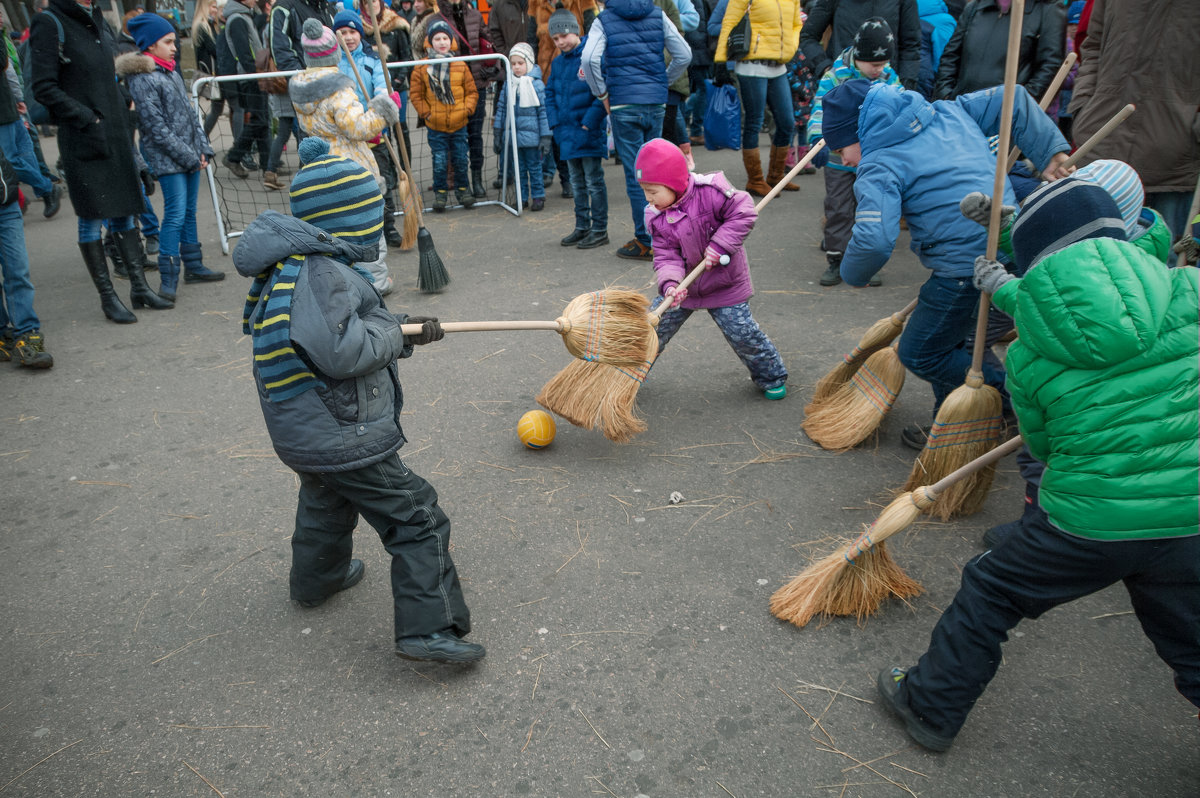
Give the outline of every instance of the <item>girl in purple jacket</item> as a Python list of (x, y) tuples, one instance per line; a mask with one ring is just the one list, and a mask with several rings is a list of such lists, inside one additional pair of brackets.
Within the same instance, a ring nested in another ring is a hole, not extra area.
[[(688, 173), (685, 157), (678, 147), (659, 137), (644, 144), (636, 158), (635, 173), (646, 197), (645, 224), (653, 239), (654, 266), (661, 295), (652, 302), (655, 308), (665, 301), (672, 303), (656, 328), (660, 352), (695, 309), (706, 309), (767, 399), (784, 399), (788, 374), (778, 350), (752, 317), (747, 301), (754, 294), (743, 244), (758, 216), (749, 194), (733, 188), (721, 172), (702, 175)], [(686, 289), (678, 285), (692, 268), (703, 261), (707, 270)]]

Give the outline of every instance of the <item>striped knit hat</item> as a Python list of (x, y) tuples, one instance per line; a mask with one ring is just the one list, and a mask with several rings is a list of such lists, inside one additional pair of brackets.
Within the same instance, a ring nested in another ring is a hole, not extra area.
[(374, 245), (378, 241), (383, 225), (383, 199), (374, 176), (353, 160), (330, 154), (328, 143), (321, 138), (309, 137), (300, 142), (298, 153), (302, 166), (290, 184), (290, 202), (292, 215), (317, 227), (344, 241), (366, 247)]
[(1138, 174), (1129, 164), (1118, 160), (1098, 160), (1077, 170), (1073, 176), (1094, 182), (1107, 191), (1117, 204), (1128, 236), (1133, 237), (1139, 228), (1139, 220), (1144, 202), (1144, 189)]
[(1044, 258), (1070, 245), (1086, 239), (1111, 238), (1124, 241), (1128, 239), (1115, 202), (1107, 192), (1094, 183), (1073, 176), (1046, 184), (1029, 195), (1011, 228), (1011, 241), (1017, 274), (1023, 274)]
[(324, 26), (316, 18), (311, 18), (305, 21), (302, 31), (301, 44), (305, 54), (305, 63), (309, 68), (332, 66), (336, 66), (340, 58), (340, 51), (338, 43), (332, 30)]

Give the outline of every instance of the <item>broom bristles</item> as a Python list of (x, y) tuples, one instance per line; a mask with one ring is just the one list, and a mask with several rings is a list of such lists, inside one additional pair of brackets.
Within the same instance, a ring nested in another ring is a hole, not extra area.
[[(940, 408), (924, 448), (915, 462), (904, 490), (911, 490), (920, 485), (930, 485), (995, 448), (1000, 442), (1002, 426), (1002, 400), (996, 388), (980, 383), (977, 387), (967, 383), (951, 392)], [(982, 508), (994, 477), (995, 468), (993, 464), (947, 487), (929, 512), (944, 521), (956, 516), (976, 513)]]
[(658, 354), (658, 341), (656, 333), (650, 339), (648, 348), (644, 349), (643, 360), (634, 368), (622, 368), (610, 366), (600, 372), (603, 389), (603, 399), (600, 406), (600, 421), (605, 437), (617, 443), (626, 443), (647, 429), (647, 424), (636, 408), (636, 396)]
[(815, 388), (812, 404), (817, 404), (827, 399), (843, 385), (852, 378), (862, 364), (873, 354), (892, 343), (902, 330), (907, 314), (902, 312), (876, 321), (864, 334), (853, 350), (838, 364), (819, 380)]
[(776, 617), (802, 627), (819, 615), (822, 619), (852, 615), (859, 621), (878, 610), (884, 600), (891, 597), (906, 599), (923, 593), (921, 585), (907, 575), (887, 552), (884, 540), (913, 524), (926, 504), (933, 502), (924, 491), (900, 495), (884, 509), (874, 523), (854, 542), (808, 567), (772, 596), (770, 610)]
[(418, 289), (424, 293), (430, 293), (442, 290), (451, 282), (450, 277), (435, 247), (432, 236), (426, 228), (421, 228), (418, 234), (419, 264), (418, 273)]
[(858, 371), (831, 396), (821, 403), (812, 402), (805, 409), (806, 416), (801, 427), (810, 438), (824, 449), (835, 451), (844, 451), (857, 445), (878, 429), (880, 424), (893, 405), (904, 383), (906, 371), (894, 349), (890, 347), (872, 354)]
[(575, 426), (587, 429), (595, 429), (600, 421), (600, 405), (604, 398), (603, 387), (600, 383), (605, 369), (612, 368), (601, 363), (573, 359), (570, 363), (550, 380), (536, 397), (536, 401), (547, 410), (560, 416)]
[(570, 302), (562, 314), (567, 323), (563, 338), (568, 351), (577, 358), (598, 361), (626, 367), (635, 367), (644, 362), (649, 340), (657, 336), (648, 319), (650, 303), (642, 293), (630, 289), (615, 287), (580, 295)]
[(406, 174), (401, 172), (399, 176), (398, 187), (402, 199), (403, 215), (403, 223), (401, 247), (401, 251), (411, 250), (416, 244), (419, 231), (419, 223), (414, 205), (412, 192)]

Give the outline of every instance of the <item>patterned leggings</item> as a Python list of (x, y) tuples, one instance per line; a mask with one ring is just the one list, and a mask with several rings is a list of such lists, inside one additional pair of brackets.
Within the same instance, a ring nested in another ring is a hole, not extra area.
[[(777, 349), (752, 316), (747, 301), (731, 306), (705, 309), (720, 329), (727, 341), (749, 371), (752, 379), (759, 388), (764, 391), (784, 384), (789, 375)], [(694, 311), (683, 308), (674, 308), (665, 312), (657, 328), (660, 353), (678, 330)], [(653, 301), (652, 309), (657, 308), (664, 299), (660, 296)]]

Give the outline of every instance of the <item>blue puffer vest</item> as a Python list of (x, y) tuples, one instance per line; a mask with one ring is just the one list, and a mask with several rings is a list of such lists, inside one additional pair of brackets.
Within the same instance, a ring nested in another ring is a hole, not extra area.
[(598, 18), (602, 24), (606, 40), (604, 59), (604, 73), (609, 95), (610, 107), (631, 104), (666, 104), (668, 96), (664, 55), (665, 40), (660, 9), (650, 0), (611, 0)]

